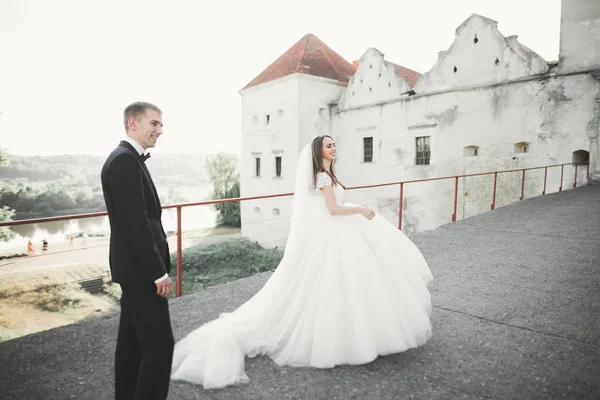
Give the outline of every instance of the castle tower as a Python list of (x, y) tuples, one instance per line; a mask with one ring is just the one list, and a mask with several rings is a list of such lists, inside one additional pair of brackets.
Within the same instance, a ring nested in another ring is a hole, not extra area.
[[(353, 66), (314, 35), (307, 34), (285, 52), (241, 90), (242, 108), (240, 175), (242, 197), (292, 192), (294, 187), (295, 169), (299, 152), (306, 143), (316, 135), (329, 133), (330, 110), (329, 104), (339, 98), (341, 92), (354, 72)], [(289, 227), (291, 208), (291, 197), (241, 202), (242, 234), (265, 247), (284, 247)]]

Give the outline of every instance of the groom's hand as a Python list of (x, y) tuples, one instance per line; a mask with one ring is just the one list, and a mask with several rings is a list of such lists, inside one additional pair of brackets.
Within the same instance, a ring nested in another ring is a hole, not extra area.
[(166, 279), (156, 284), (157, 290), (157, 294), (163, 297), (167, 297), (172, 291), (172, 283), (170, 279), (171, 278), (166, 278)]

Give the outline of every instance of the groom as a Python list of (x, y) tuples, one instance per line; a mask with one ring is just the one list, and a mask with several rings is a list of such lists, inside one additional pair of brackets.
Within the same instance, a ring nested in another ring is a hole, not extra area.
[(138, 102), (130, 105), (124, 110), (124, 123), (127, 135), (107, 158), (101, 173), (102, 187), (111, 227), (109, 263), (113, 282), (119, 283), (122, 289), (120, 322), (115, 357), (115, 400), (166, 400), (169, 385), (174, 343), (170, 320), (167, 297), (172, 292), (172, 283), (168, 276), (170, 269), (170, 255), (167, 241), (161, 220), (161, 205), (152, 178), (144, 163), (149, 154), (144, 154), (148, 148), (154, 147), (162, 131), (162, 111), (156, 106), (149, 103)]

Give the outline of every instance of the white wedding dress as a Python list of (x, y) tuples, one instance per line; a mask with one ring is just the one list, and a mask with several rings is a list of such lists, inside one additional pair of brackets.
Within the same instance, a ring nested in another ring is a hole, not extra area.
[[(369, 363), (381, 355), (401, 352), (424, 344), (432, 334), (430, 319), (431, 299), (426, 285), (433, 277), (419, 249), (399, 230), (378, 214), (370, 221), (361, 215), (333, 216), (328, 211), (320, 188), (333, 184), (326, 173), (318, 173), (316, 189), (312, 183), (311, 149), (308, 145), (301, 154), (298, 166), (290, 232), (283, 259), (263, 288), (253, 297), (233, 312), (225, 314), (193, 331), (175, 345), (171, 379), (193, 382), (210, 389), (249, 381), (243, 365), (245, 356), (267, 355), (278, 365), (330, 368), (336, 365)], [(338, 203), (342, 204), (344, 189), (335, 184), (334, 191)]]

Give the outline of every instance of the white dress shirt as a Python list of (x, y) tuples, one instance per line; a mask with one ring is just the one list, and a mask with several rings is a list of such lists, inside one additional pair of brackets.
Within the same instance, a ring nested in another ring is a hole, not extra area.
[(127, 142), (132, 145), (139, 155), (145, 154), (146, 152), (142, 146), (135, 140), (132, 138), (128, 136), (126, 136), (123, 140)]
[[(126, 136), (123, 140), (127, 142), (132, 145), (139, 155), (145, 154), (146, 152), (142, 146), (136, 141), (132, 138), (128, 136)], [(167, 279), (169, 274), (165, 274), (165, 275), (158, 279), (154, 281), (157, 284)]]

